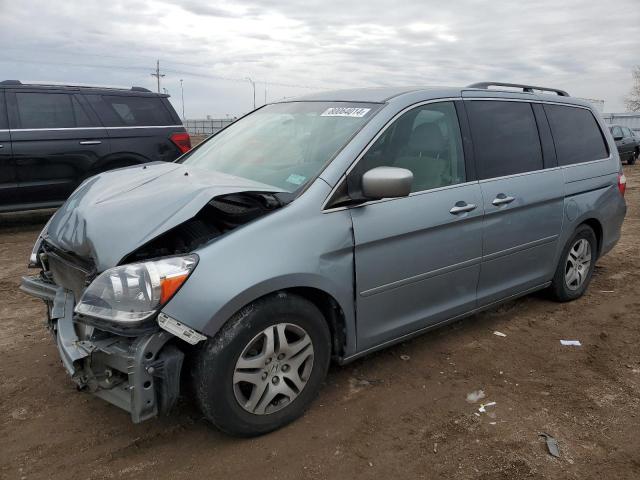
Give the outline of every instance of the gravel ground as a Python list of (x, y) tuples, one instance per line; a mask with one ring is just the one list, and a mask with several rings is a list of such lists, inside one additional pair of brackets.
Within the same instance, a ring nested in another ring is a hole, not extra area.
[[(105, 478), (216, 478), (311, 479), (386, 478), (526, 479), (640, 478), (640, 261), (638, 239), (640, 232), (640, 166), (625, 167), (629, 185), (626, 197), (629, 207), (623, 237), (612, 253), (600, 260), (587, 296), (573, 303), (555, 304), (541, 294), (532, 295), (370, 356), (346, 367), (333, 367), (321, 394), (304, 418), (281, 430), (257, 439), (241, 440), (227, 437), (209, 426), (188, 399), (182, 399), (173, 415), (134, 426), (126, 413), (92, 396), (77, 391), (63, 369), (53, 343), (44, 326), (44, 305), (16, 290), (33, 242), (50, 212), (0, 216), (0, 424), (0, 478), (100, 479)], [(561, 458), (550, 457), (539, 432), (547, 432), (558, 440)], [(580, 339), (582, 347), (561, 347), (559, 339)], [(485, 397), (474, 402), (467, 395), (482, 389)], [(480, 413), (480, 403), (497, 402)], [(492, 333), (497, 330), (507, 335), (503, 338)]]

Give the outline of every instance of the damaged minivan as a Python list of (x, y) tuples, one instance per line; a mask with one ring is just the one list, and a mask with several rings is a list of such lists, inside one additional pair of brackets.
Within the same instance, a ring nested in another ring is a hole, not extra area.
[(337, 91), (266, 105), (230, 125), (173, 163), (153, 163), (105, 172), (84, 181), (45, 226), (33, 249), (29, 265), (39, 273), (22, 279), (22, 290), (45, 301), (48, 321), (64, 366), (77, 386), (129, 412), (135, 423), (169, 412), (180, 395), (192, 395), (206, 418), (223, 431), (240, 436), (258, 435), (277, 429), (300, 416), (320, 390), (331, 361), (342, 364), (425, 331), (536, 290), (546, 289), (559, 301), (575, 300), (585, 292), (597, 261), (618, 242), (625, 213), (625, 179), (612, 136), (592, 106), (559, 90), (523, 85), (481, 83), (465, 88), (383, 88)]

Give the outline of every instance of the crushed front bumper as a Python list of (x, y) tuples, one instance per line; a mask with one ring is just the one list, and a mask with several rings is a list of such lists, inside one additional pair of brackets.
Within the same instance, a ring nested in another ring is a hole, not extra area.
[(173, 344), (166, 343), (174, 337), (166, 331), (160, 330), (136, 337), (120, 336), (73, 322), (75, 300), (72, 292), (47, 281), (38, 276), (31, 276), (22, 278), (20, 290), (45, 301), (48, 307), (50, 329), (54, 335), (63, 365), (80, 389), (89, 391), (95, 395), (129, 412), (134, 423), (138, 423), (162, 413), (168, 412), (177, 400), (180, 387), (180, 372), (185, 354)]

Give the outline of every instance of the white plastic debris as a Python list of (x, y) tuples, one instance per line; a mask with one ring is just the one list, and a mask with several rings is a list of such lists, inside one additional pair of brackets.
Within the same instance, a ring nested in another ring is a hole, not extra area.
[(496, 402), (490, 402), (486, 404), (481, 404), (478, 410), (478, 412), (482, 413), (486, 413), (486, 407), (496, 406)]
[(579, 340), (560, 340), (561, 345), (566, 346), (581, 346), (581, 344)]
[(404, 355), (400, 355), (400, 359), (404, 361), (406, 361), (410, 360), (410, 356), (408, 355), (402, 354)]
[(507, 335), (503, 333), (498, 331), (494, 331), (493, 334), (500, 337), (506, 337)]
[(474, 403), (483, 398), (485, 398), (485, 392), (482, 390), (479, 390), (468, 393), (466, 397), (467, 402), (472, 403)]

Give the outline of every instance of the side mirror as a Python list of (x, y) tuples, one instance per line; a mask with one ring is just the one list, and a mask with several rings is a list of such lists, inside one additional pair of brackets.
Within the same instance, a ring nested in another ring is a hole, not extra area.
[(374, 168), (364, 173), (362, 179), (362, 190), (365, 197), (369, 199), (376, 199), (402, 197), (408, 196), (411, 191), (413, 180), (413, 173), (409, 170), (401, 168), (383, 166)]

